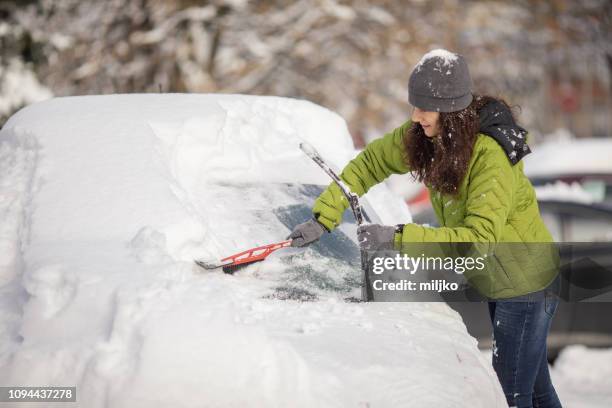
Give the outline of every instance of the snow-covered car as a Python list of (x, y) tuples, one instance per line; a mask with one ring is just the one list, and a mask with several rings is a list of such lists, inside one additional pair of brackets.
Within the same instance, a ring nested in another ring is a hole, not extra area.
[(612, 138), (583, 138), (581, 139), (567, 139), (550, 141), (533, 147), (533, 153), (525, 157), (525, 172), (535, 187), (539, 200), (554, 201), (569, 201), (580, 202), (588, 204), (601, 203), (612, 206)]
[[(347, 213), (346, 223), (315, 246), (304, 249), (284, 249), (231, 275), (204, 271), (192, 262), (197, 258), (218, 258), (255, 246), (284, 240), (295, 223), (308, 219), (311, 202), (331, 180), (297, 148), (300, 141), (307, 141), (338, 169), (356, 154), (343, 118), (310, 102), (282, 98), (232, 95), (157, 95), (149, 94), (58, 98), (28, 106), (11, 117), (0, 133), (0, 385), (39, 386), (77, 386), (77, 407), (320, 406), (503, 407), (506, 403), (495, 373), (458, 315), (443, 303), (358, 303), (344, 301), (359, 292), (360, 276), (354, 224)], [(366, 215), (374, 222), (394, 223), (411, 220), (403, 203), (382, 185), (367, 193)]]

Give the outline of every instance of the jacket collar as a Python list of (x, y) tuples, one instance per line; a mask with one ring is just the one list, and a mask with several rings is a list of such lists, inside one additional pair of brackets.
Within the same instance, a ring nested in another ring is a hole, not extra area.
[(527, 131), (516, 123), (509, 108), (499, 101), (491, 101), (482, 107), (479, 112), (480, 128), (479, 132), (489, 136), (496, 140), (504, 150), (511, 163), (515, 165), (525, 156), (532, 152), (526, 142)]

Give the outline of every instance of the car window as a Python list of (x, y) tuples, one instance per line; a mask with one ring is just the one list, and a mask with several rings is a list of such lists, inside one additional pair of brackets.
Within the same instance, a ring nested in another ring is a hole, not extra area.
[[(347, 209), (343, 215), (343, 224), (331, 233), (325, 233), (320, 240), (310, 246), (303, 251), (283, 258), (287, 266), (280, 284), (275, 287), (273, 297), (287, 299), (312, 300), (322, 295), (326, 292), (340, 292), (349, 296), (350, 292), (360, 288), (361, 281), (360, 254), (356, 239), (356, 221), (351, 210)], [(272, 211), (279, 221), (290, 230), (296, 225), (312, 217), (312, 205), (315, 199), (323, 192), (324, 186), (312, 185), (284, 185), (283, 188), (300, 198), (296, 204), (286, 205), (279, 204)]]
[[(314, 201), (323, 191), (326, 186), (302, 184), (263, 183), (259, 184), (243, 183), (207, 185), (206, 195), (211, 198), (201, 210), (210, 220), (210, 226), (216, 236), (229, 239), (235, 236), (241, 240), (237, 244), (240, 248), (274, 242), (282, 241), (296, 225), (312, 218), (312, 208)], [(351, 297), (357, 294), (360, 289), (361, 281), (360, 251), (357, 243), (356, 234), (357, 225), (352, 213), (348, 208), (343, 215), (343, 223), (331, 233), (325, 233), (319, 241), (305, 248), (279, 251), (272, 256), (276, 261), (267, 261), (261, 265), (263, 278), (275, 281), (274, 291), (269, 297), (288, 299), (311, 300), (330, 295), (339, 295), (343, 297)], [(366, 212), (365, 218), (371, 218)]]

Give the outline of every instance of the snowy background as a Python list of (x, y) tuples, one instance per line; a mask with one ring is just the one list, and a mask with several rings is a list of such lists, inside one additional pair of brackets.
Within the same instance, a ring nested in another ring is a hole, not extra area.
[(410, 71), (425, 52), (438, 47), (465, 54), (478, 91), (505, 96), (514, 105), (522, 106), (521, 121), (535, 138), (563, 128), (580, 137), (609, 136), (612, 106), (612, 5), (608, 0), (480, 1), (454, 0), (433, 1), (409, 0), (366, 1), (362, 0), (300, 0), (294, 1), (198, 0), (3, 0), (0, 5), (0, 124), (22, 104), (53, 96), (143, 92), (216, 92), (287, 96), (307, 99), (341, 113), (358, 145), (404, 122), (408, 109), (406, 88)]
[[(410, 112), (406, 86), (411, 70), (425, 52), (442, 46), (467, 57), (477, 91), (503, 96), (516, 108), (520, 123), (529, 130), (534, 153), (525, 164), (532, 177), (595, 172), (608, 178), (597, 185), (560, 181), (537, 187), (538, 199), (565, 200), (592, 205), (605, 201), (612, 170), (612, 3), (606, 0), (486, 1), (325, 0), (271, 1), (221, 0), (5, 0), (0, 5), (0, 384), (77, 384), (84, 406), (193, 406), (205, 401), (222, 406), (249, 400), (253, 405), (286, 406), (302, 400), (305, 406), (503, 406), (486, 351), (481, 355), (458, 314), (443, 304), (354, 304), (343, 301), (357, 290), (353, 264), (335, 258), (319, 265), (316, 250), (286, 252), (232, 276), (199, 274), (190, 262), (193, 257), (214, 257), (278, 239), (288, 232), (287, 222), (265, 211), (273, 202), (294, 208), (313, 193), (295, 185), (267, 195), (258, 183), (321, 185), (328, 181), (297, 149), (295, 142), (308, 139), (339, 169), (367, 142), (405, 121)], [(564, 349), (550, 371), (566, 407), (607, 407), (612, 405), (612, 356), (608, 349), (591, 349), (578, 345)], [(423, 203), (412, 203), (412, 215), (401, 202), (418, 196), (423, 188), (405, 178), (393, 178), (368, 196), (371, 210), (388, 224), (411, 220)], [(273, 95), (309, 100), (329, 109), (293, 99), (159, 95), (174, 92)], [(8, 119), (23, 106), (54, 97), (120, 93), (156, 94), (148, 97), (64, 98), (35, 105)], [(254, 205), (245, 208), (236, 187), (247, 188)], [(354, 236), (354, 225), (345, 224), (346, 237)]]

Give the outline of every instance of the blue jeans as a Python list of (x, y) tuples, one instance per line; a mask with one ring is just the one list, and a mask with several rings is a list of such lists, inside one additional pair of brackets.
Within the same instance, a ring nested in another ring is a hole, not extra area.
[(537, 408), (562, 407), (551, 381), (548, 368), (546, 341), (550, 326), (559, 301), (557, 296), (559, 281), (558, 277), (549, 287), (539, 292), (508, 299), (503, 299), (489, 302), (489, 311), (493, 327), (493, 367), (497, 374), (509, 406), (521, 408)]

